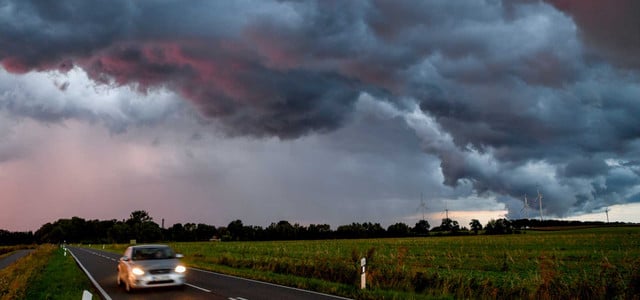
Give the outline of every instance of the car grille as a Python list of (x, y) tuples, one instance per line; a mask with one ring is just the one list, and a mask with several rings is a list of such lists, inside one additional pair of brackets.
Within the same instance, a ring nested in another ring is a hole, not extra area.
[(159, 274), (168, 274), (172, 272), (172, 269), (156, 269), (154, 270), (150, 270), (149, 273), (154, 275)]
[(149, 285), (160, 284), (166, 284), (175, 282), (172, 280), (163, 280), (161, 281), (154, 281), (148, 282)]

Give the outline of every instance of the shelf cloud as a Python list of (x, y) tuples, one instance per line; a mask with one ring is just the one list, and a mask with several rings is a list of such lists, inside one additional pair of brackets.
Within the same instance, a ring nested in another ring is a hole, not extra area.
[[(49, 122), (73, 119), (103, 123), (114, 133), (126, 132), (130, 126), (152, 126), (187, 106), (195, 110), (200, 123), (213, 122), (229, 138), (246, 138), (290, 143), (313, 136), (335, 137), (351, 130), (366, 108), (401, 122), (419, 141), (416, 152), (439, 161), (440, 198), (463, 196), (444, 193), (470, 185), (474, 195), (512, 204), (539, 187), (546, 196), (545, 212), (558, 217), (597, 210), (605, 206), (640, 201), (638, 155), (640, 132), (639, 76), (640, 66), (640, 4), (632, 0), (600, 1), (594, 0), (444, 1), (213, 1), (16, 1), (0, 1), (0, 63), (6, 72), (4, 85), (0, 83), (0, 109), (14, 116)], [(19, 96), (12, 82), (34, 73), (60, 74), (53, 87), (62, 95), (55, 106), (46, 96), (31, 92)], [(106, 107), (73, 94), (76, 73), (98, 87), (127, 88), (131, 91)], [(163, 100), (136, 102), (128, 99), (136, 95), (158, 95)], [(367, 135), (365, 125), (352, 141)], [(377, 131), (391, 139), (395, 131)], [(520, 209), (513, 209), (510, 216), (517, 217)]]

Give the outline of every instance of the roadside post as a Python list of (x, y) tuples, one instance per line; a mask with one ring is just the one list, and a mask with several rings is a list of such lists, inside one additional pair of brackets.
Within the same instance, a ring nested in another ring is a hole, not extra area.
[(362, 258), (360, 261), (361, 269), (361, 276), (360, 289), (365, 289), (366, 287), (366, 258)]

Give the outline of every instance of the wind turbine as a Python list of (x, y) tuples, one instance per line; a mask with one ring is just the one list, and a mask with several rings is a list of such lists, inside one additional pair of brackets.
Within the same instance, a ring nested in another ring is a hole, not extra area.
[(529, 220), (529, 210), (528, 212), (529, 206), (528, 201), (526, 193), (525, 192), (524, 198), (523, 209), (522, 207), (521, 214), (523, 210), (527, 220), (528, 218)]
[(606, 206), (605, 211), (607, 222), (608, 223), (609, 223), (609, 219), (608, 212), (611, 210), (607, 207)]
[(422, 213), (422, 219), (424, 222), (425, 218), (425, 212), (427, 208), (426, 203), (424, 201), (423, 197), (423, 193), (421, 193), (420, 199), (421, 201), (420, 206), (418, 208)]
[(539, 206), (540, 212), (540, 220), (543, 221), (543, 216), (542, 203), (542, 199), (543, 197), (539, 190), (540, 189), (537, 189), (538, 197)]
[(445, 199), (445, 211), (444, 209), (446, 219), (450, 219), (449, 218), (448, 211), (449, 213), (447, 202)]
[(501, 215), (499, 216), (501, 216), (505, 219), (508, 220), (509, 218), (508, 219), (509, 211), (509, 205), (507, 204), (505, 204), (505, 210), (506, 210), (505, 214)]

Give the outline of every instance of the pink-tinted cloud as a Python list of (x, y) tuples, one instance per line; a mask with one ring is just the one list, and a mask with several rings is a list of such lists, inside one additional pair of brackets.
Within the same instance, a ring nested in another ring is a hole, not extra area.
[(355, 101), (357, 92), (348, 81), (336, 74), (311, 72), (299, 69), (285, 70), (278, 68), (269, 68), (260, 62), (260, 55), (241, 42), (235, 41), (208, 41), (188, 40), (179, 42), (157, 41), (118, 43), (101, 50), (92, 56), (76, 60), (76, 64), (86, 70), (90, 77), (99, 82), (123, 85), (134, 83), (142, 91), (155, 87), (166, 87), (179, 93), (201, 110), (204, 116), (223, 119), (232, 133), (255, 135), (276, 135), (282, 137), (298, 136), (309, 131), (322, 131), (336, 127)]
[[(494, 176), (541, 160), (560, 171), (576, 156), (592, 157), (601, 163), (613, 156), (623, 156), (626, 161), (636, 161), (639, 115), (637, 81), (638, 11), (636, 2), (619, 0), (611, 7), (596, 1), (490, 1), (439, 0), (427, 1), (281, 1), (239, 2), (197, 1), (186, 6), (183, 1), (117, 0), (106, 2), (79, 0), (53, 1), (6, 0), (0, 10), (0, 58), (6, 70), (17, 73), (52, 70), (67, 71), (72, 65), (84, 70), (95, 83), (135, 87), (143, 93), (158, 88), (170, 90), (195, 107), (205, 119), (216, 119), (229, 134), (265, 137), (296, 138), (313, 133), (334, 131), (348, 123), (359, 95), (386, 102), (408, 115), (417, 104), (453, 142), (447, 147), (424, 149), (441, 160), (443, 182), (451, 186), (470, 181), (478, 191), (520, 196), (530, 182), (525, 178), (516, 183)], [(6, 111), (28, 117), (55, 120), (93, 115), (90, 110), (71, 106), (23, 105), (12, 97), (4, 97), (0, 103)], [(576, 188), (572, 197), (550, 208), (561, 214), (593, 197), (589, 191), (601, 188), (590, 182)], [(608, 181), (606, 186), (628, 191), (639, 179)], [(488, 172), (482, 162), (495, 160), (499, 170)], [(570, 182), (577, 174), (558, 172), (561, 182)], [(612, 168), (604, 168), (590, 178), (604, 178)], [(557, 189), (558, 196), (566, 194), (564, 189)], [(622, 65), (629, 73), (618, 71)]]

